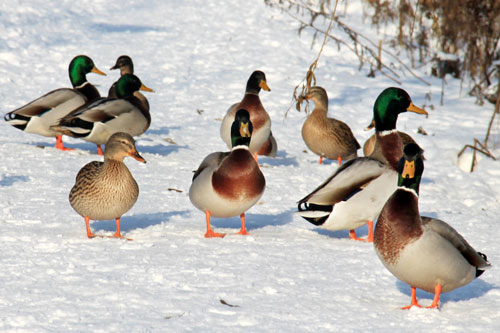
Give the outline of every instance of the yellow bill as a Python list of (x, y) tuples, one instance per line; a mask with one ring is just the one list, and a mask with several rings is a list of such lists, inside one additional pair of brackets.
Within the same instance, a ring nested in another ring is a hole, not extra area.
[(415, 161), (405, 161), (404, 168), (403, 167), (402, 177), (405, 178), (414, 178), (415, 174)]
[(91, 71), (91, 72), (101, 75), (106, 76), (107, 74), (103, 72), (96, 67), (94, 66)]
[(428, 112), (416, 106), (411, 102), (407, 109), (407, 111), (413, 112), (419, 114), (423, 114), (428, 115)]

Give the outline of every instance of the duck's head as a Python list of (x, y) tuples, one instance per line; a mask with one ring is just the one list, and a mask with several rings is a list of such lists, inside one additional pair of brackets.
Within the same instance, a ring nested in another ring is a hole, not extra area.
[(146, 163), (145, 159), (139, 154), (137, 150), (135, 145), (135, 141), (132, 136), (126, 133), (122, 132), (117, 132), (110, 137), (107, 142), (105, 147), (104, 158), (109, 159), (121, 161), (126, 157), (129, 156), (141, 162)]
[(235, 119), (231, 127), (231, 133), (232, 147), (240, 146), (242, 145), (249, 146), (253, 130), (253, 126), (250, 120), (250, 116), (248, 111), (244, 109), (241, 109), (236, 112)]
[(78, 87), (87, 82), (86, 75), (91, 72), (102, 75), (106, 76), (106, 74), (97, 68), (91, 58), (85, 55), (79, 55), (74, 57), (70, 63), (69, 68), (69, 76), (73, 87)]
[(314, 86), (310, 88), (309, 89), (306, 94), (306, 99), (308, 100), (312, 100), (316, 105), (320, 104), (326, 106), (328, 106), (328, 97), (327, 93), (325, 89), (319, 86)]
[(116, 61), (115, 65), (114, 66), (110, 68), (110, 70), (119, 69), (120, 69), (120, 75), (129, 74), (133, 74), (134, 72), (134, 66), (132, 60), (129, 56), (125, 55), (121, 55)]
[(155, 91), (150, 88), (146, 87), (140, 80), (138, 77), (133, 74), (125, 74), (119, 78), (116, 84), (116, 94), (118, 98), (122, 98), (131, 96), (135, 91), (141, 90), (151, 92)]
[(259, 93), (261, 89), (263, 89), (267, 91), (271, 91), (267, 84), (266, 77), (264, 73), (264, 72), (258, 70), (253, 72), (247, 82), (246, 91), (248, 93)]
[(393, 130), (396, 128), (397, 119), (399, 114), (408, 111), (427, 115), (428, 113), (424, 110), (418, 107), (413, 104), (409, 95), (405, 90), (399, 88), (391, 87), (384, 90), (376, 99), (373, 112), (375, 124), (375, 128), (377, 132)]
[(398, 166), (398, 186), (401, 186), (412, 189), (418, 194), (419, 190), (419, 186), (422, 175), (424, 169), (423, 156), (422, 157), (423, 151), (417, 144), (413, 143), (408, 143), (404, 148), (403, 152), (403, 156), (400, 160)]

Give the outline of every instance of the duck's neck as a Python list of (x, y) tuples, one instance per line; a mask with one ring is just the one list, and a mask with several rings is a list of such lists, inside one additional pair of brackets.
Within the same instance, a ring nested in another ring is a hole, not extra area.
[(74, 88), (85, 96), (87, 100), (87, 102), (91, 102), (101, 97), (99, 92), (94, 85), (86, 81), (82, 84), (82, 85), (74, 87)]
[(323, 98), (319, 99), (315, 98), (313, 101), (315, 105), (315, 107), (312, 113), (313, 114), (321, 115), (326, 117), (328, 112), (328, 100), (327, 98)]
[(378, 251), (388, 262), (396, 262), (399, 256), (398, 251), (414, 240), (422, 235), (423, 231), (418, 205), (418, 197), (415, 192), (406, 188), (398, 188), (389, 199), (382, 210), (378, 219), (374, 236)]
[(393, 170), (397, 171), (398, 167), (398, 163), (403, 155), (403, 149), (402, 142), (398, 133), (396, 129), (381, 131), (376, 131), (377, 140), (380, 145), (383, 154), (389, 164)]

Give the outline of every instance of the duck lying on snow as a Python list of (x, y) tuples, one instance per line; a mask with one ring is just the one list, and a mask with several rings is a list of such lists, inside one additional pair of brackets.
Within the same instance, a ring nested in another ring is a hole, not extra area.
[(418, 303), (416, 297), (416, 287), (435, 294), (432, 304), (428, 308), (438, 308), (440, 293), (450, 291), (467, 284), (480, 275), (490, 266), (485, 255), (475, 251), (459, 233), (449, 225), (441, 220), (420, 216), (418, 206), (419, 186), (424, 167), (420, 148), (414, 144), (408, 144), (404, 150), (404, 155), (399, 164), (398, 171), (398, 187), (385, 204), (381, 212), (376, 225), (374, 235), (374, 246), (377, 254), (388, 270), (399, 279), (411, 286), (411, 305), (402, 308), (407, 310), (413, 306), (421, 307)]

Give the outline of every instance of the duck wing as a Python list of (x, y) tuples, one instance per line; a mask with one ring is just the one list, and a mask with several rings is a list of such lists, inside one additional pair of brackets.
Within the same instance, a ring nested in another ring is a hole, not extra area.
[(478, 276), (485, 270), (491, 267), (491, 265), (487, 260), (485, 255), (475, 250), (455, 229), (445, 222), (441, 220), (433, 218), (422, 216), (422, 225), (427, 228), (437, 233), (452, 244), (463, 256), (470, 264), (478, 269)]
[(194, 173), (192, 180), (194, 181), (198, 176), (201, 172), (207, 168), (211, 168), (216, 169), (222, 162), (228, 155), (229, 157), (230, 152), (215, 152), (206, 156), (198, 168)]
[(367, 157), (359, 157), (346, 162), (338, 168), (336, 172), (327, 179), (319, 186), (309, 194), (298, 202), (299, 206), (304, 203), (319, 205), (333, 205), (351, 196), (366, 187), (370, 182), (386, 172), (394, 172), (388, 166), (375, 159)]

